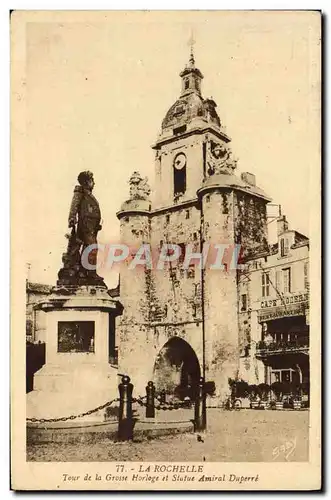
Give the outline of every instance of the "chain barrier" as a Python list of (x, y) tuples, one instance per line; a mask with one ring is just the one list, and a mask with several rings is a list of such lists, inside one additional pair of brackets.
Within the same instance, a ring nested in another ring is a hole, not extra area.
[[(74, 420), (82, 417), (87, 416), (102, 410), (110, 406), (114, 403), (119, 401), (121, 399), (117, 398), (98, 407), (76, 415), (72, 415), (67, 417), (62, 417), (46, 419), (47, 418), (27, 418), (26, 421), (34, 423), (57, 423), (55, 422)], [(173, 403), (172, 402), (155, 405), (155, 410), (170, 411), (175, 410), (183, 408), (187, 409), (191, 408), (192, 404), (191, 402), (187, 402), (183, 402)], [(137, 398), (132, 398), (132, 403), (138, 403), (142, 407), (147, 407), (147, 403), (142, 400), (147, 398), (144, 396), (140, 396)], [(207, 406), (208, 410), (209, 408), (218, 409), (223, 408), (223, 406)], [(155, 399), (159, 401), (159, 397)]]
[[(93, 414), (106, 408), (110, 406), (114, 403), (119, 401), (121, 399), (116, 398), (98, 407), (76, 415), (71, 415), (67, 417), (63, 417), (51, 418), (48, 419), (44, 418), (27, 418), (26, 421), (34, 423), (51, 423), (62, 422), (72, 420)], [(191, 408), (191, 402), (180, 402), (176, 403), (168, 402), (157, 405), (155, 405), (155, 409), (159, 410), (168, 411), (176, 410), (182, 408)], [(132, 403), (137, 403), (143, 407), (147, 407), (147, 403), (142, 400), (147, 398), (144, 396), (140, 396), (137, 398), (132, 398)]]
[[(172, 402), (167, 403), (167, 402), (159, 404), (159, 405), (155, 404), (155, 406), (154, 406), (156, 410), (170, 411), (175, 410), (182, 408), (191, 408), (191, 402), (187, 402), (183, 401), (185, 402), (172, 403)], [(133, 398), (132, 401), (133, 403), (137, 403), (141, 406), (143, 407), (147, 407), (147, 403), (143, 402), (142, 399), (147, 397), (145, 396), (143, 397)], [(158, 400), (159, 402), (159, 398), (155, 398)]]
[(39, 418), (41, 419), (35, 418), (29, 418), (25, 419), (29, 422), (36, 423), (51, 423), (63, 421), (74, 420), (78, 418), (79, 418), (90, 415), (96, 412), (104, 409), (108, 407), (114, 403), (119, 401), (119, 397), (115, 399), (110, 401), (98, 407), (76, 415), (72, 415), (67, 417), (49, 418), (51, 419)]

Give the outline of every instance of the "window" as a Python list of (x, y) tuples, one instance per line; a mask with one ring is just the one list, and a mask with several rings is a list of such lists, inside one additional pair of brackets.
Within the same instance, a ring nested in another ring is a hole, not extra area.
[(185, 218), (188, 219), (190, 218), (190, 210), (186, 210)]
[(285, 269), (283, 269), (283, 289), (284, 293), (288, 293), (291, 292), (291, 269), (289, 268)]
[(166, 216), (166, 223), (169, 224), (170, 222), (170, 216), (168, 213)]
[(198, 237), (197, 232), (194, 232), (193, 235), (193, 240), (196, 241), (198, 240)]
[(270, 284), (269, 273), (262, 273), (262, 297), (269, 297), (270, 291)]
[(183, 105), (178, 105), (180, 106), (177, 106), (174, 112), (174, 115), (177, 116), (178, 116), (184, 113), (185, 111), (185, 109)]
[(184, 125), (173, 129), (173, 134), (175, 135), (183, 133), (186, 131), (187, 127), (188, 126)]
[(306, 262), (304, 264), (304, 288), (305, 290), (309, 290), (309, 264), (310, 263)]
[(206, 198), (206, 203), (209, 203), (210, 201), (210, 195), (207, 195)]
[(277, 292), (281, 292), (281, 272), (282, 271), (278, 270), (276, 272), (276, 288)]
[(293, 369), (282, 369), (278, 370), (272, 370), (271, 373), (271, 383), (275, 382), (290, 383), (292, 382), (295, 377), (295, 373)]
[(174, 195), (177, 196), (181, 194), (184, 194), (186, 190), (186, 166), (184, 166), (181, 170), (174, 168)]
[(290, 370), (282, 370), (281, 375), (281, 380), (284, 384), (285, 383), (291, 382), (291, 377), (292, 371)]
[(242, 294), (241, 297), (241, 311), (247, 311), (247, 294)]
[(187, 79), (184, 81), (185, 89), (186, 91), (189, 87), (189, 79)]
[(286, 256), (289, 252), (289, 242), (288, 238), (285, 238), (284, 241), (284, 248), (285, 254)]
[(187, 271), (187, 277), (193, 279), (195, 279), (195, 268), (194, 264), (192, 265), (190, 265)]
[(184, 262), (185, 258), (185, 243), (180, 243), (179, 246), (181, 248), (181, 252), (179, 258), (178, 257), (178, 262), (182, 264)]
[(281, 238), (280, 242), (281, 248), (281, 256), (283, 257), (287, 255), (288, 255), (289, 251), (289, 242), (288, 238)]

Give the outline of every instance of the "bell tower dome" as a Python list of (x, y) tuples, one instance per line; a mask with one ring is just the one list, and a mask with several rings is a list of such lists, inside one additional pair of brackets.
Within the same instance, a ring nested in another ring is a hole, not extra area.
[(217, 106), (213, 99), (204, 99), (202, 96), (201, 87), (203, 76), (202, 72), (195, 66), (195, 59), (192, 49), (191, 51), (189, 61), (185, 68), (180, 72), (181, 82), (181, 94), (175, 103), (171, 106), (162, 122), (161, 133), (157, 142), (169, 136), (178, 136), (187, 131), (197, 127), (201, 128), (211, 124), (219, 133), (222, 129), (221, 122), (216, 110)]
[(196, 66), (192, 46), (188, 63), (180, 73), (181, 81), (181, 92), (178, 98), (167, 112), (162, 122), (161, 131), (153, 147), (156, 151), (155, 165), (156, 169), (153, 208), (161, 208), (196, 199), (196, 191), (200, 188), (208, 170), (207, 159), (207, 151), (212, 140), (213, 144), (224, 145), (231, 140), (226, 134), (216, 110), (217, 106), (213, 98), (203, 98), (201, 86), (203, 77), (202, 72)]

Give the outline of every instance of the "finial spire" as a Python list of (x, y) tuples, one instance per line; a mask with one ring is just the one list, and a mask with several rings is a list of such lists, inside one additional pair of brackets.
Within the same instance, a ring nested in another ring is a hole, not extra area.
[(194, 46), (196, 42), (195, 38), (194, 37), (194, 32), (192, 28), (191, 31), (191, 35), (188, 41), (188, 45), (190, 46), (190, 57), (189, 62), (191, 66), (194, 66), (195, 62), (194, 55)]

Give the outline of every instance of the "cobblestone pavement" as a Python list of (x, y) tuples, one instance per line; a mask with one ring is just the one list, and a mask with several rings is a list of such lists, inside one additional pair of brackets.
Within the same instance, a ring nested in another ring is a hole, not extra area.
[[(94, 444), (49, 444), (29, 445), (27, 451), (27, 460), (32, 461), (72, 461), (170, 461), (245, 461), (249, 462), (262, 461), (308, 461), (308, 443), (309, 411), (275, 411), (251, 410), (229, 411), (214, 409), (208, 409), (208, 429), (206, 433), (196, 434), (183, 434), (174, 436), (160, 437), (151, 440), (147, 438), (132, 442), (116, 443), (103, 439)], [(192, 411), (187, 410), (187, 419), (192, 418)]]

